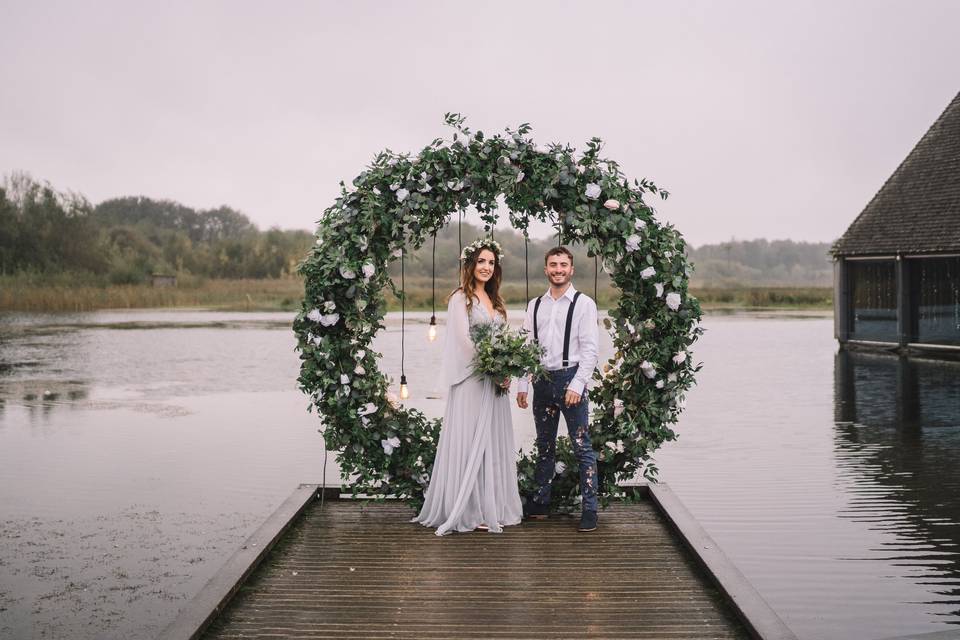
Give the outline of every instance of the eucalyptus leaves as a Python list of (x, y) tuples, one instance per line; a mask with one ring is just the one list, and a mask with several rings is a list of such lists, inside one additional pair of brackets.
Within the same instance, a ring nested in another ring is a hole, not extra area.
[[(593, 138), (580, 155), (567, 145), (537, 146), (529, 137), (529, 125), (491, 137), (469, 130), (459, 114), (447, 114), (446, 123), (455, 129), (450, 141), (437, 139), (414, 156), (384, 151), (349, 185), (341, 184), (341, 194), (319, 221), (316, 244), (299, 268), (306, 279), (304, 306), (294, 323), (301, 360), (299, 383), (322, 418), (327, 447), (337, 451), (341, 472), (357, 492), (395, 495), (419, 505), (435, 451), (440, 422), (395, 403), (369, 343), (384, 323), (384, 287), (393, 287), (385, 268), (406, 247), (417, 247), (448, 222), (452, 213), (474, 205), (489, 228), (497, 221), (498, 197), (504, 202), (511, 225), (525, 232), (531, 218), (556, 224), (567, 243), (580, 242), (599, 259), (623, 295), (605, 323), (617, 349), (591, 393), (592, 408), (591, 437), (599, 451), (602, 499), (614, 493), (616, 483), (642, 472), (650, 478), (657, 473), (648, 456), (661, 444), (676, 437), (672, 429), (697, 368), (686, 355), (699, 334), (700, 305), (686, 292), (689, 272), (682, 238), (671, 226), (659, 224), (644, 197), (669, 195), (647, 180), (627, 180), (615, 162), (600, 157), (601, 141)], [(578, 487), (572, 454), (561, 442), (554, 502), (572, 504)], [(523, 485), (533, 476), (529, 456), (518, 464)]]

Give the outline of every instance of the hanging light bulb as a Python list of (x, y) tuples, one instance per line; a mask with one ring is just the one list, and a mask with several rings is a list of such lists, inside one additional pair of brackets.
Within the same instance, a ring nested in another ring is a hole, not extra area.
[(435, 316), (431, 316), (428, 332), (428, 339), (432, 342), (436, 340), (437, 336), (437, 325)]
[(405, 351), (405, 269), (404, 271), (405, 245), (401, 250), (400, 261), (401, 259), (401, 367), (400, 390), (400, 400), (408, 399), (409, 395), (404, 367)]

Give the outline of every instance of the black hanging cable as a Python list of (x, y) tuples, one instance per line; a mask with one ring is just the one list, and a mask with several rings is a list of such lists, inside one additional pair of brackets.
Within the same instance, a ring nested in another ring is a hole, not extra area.
[(529, 265), (528, 248), (529, 240), (526, 229), (524, 232), (525, 264), (525, 278), (526, 296), (526, 300), (529, 301), (530, 300), (529, 289)]
[(435, 340), (437, 335), (437, 326), (435, 314), (436, 310), (435, 300), (436, 298), (435, 288), (436, 278), (436, 232), (433, 236), (432, 263), (432, 292), (431, 296), (432, 310), (428, 332), (428, 339), (431, 341)]
[(598, 273), (599, 267), (598, 262), (598, 258), (595, 254), (595, 267), (594, 290), (594, 299), (595, 303), (600, 304), (596, 301), (598, 301)]
[(400, 398), (404, 399), (408, 396), (407, 385), (407, 381), (405, 375), (404, 363), (405, 359), (405, 271), (404, 267), (405, 257), (405, 245), (401, 249), (401, 344), (401, 369), (400, 392)]
[(460, 210), (458, 216), (458, 239), (459, 247), (458, 260), (462, 253), (463, 248), (462, 239), (462, 224), (463, 212), (464, 211)]

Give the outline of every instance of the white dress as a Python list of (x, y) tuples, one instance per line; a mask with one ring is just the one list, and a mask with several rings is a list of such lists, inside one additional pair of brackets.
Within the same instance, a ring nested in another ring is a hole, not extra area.
[(518, 524), (523, 516), (519, 493), (509, 394), (496, 394), (495, 384), (488, 378), (473, 375), (471, 364), (474, 348), (469, 333), (470, 326), (478, 323), (505, 322), (497, 313), (492, 319), (484, 306), (476, 298), (468, 315), (464, 293), (458, 290), (449, 300), (443, 361), (444, 386), (448, 387), (447, 402), (435, 461), (423, 508), (414, 521), (437, 529), (436, 534), (441, 535), (455, 531), (471, 531), (484, 524), (492, 532), (501, 532), (503, 526)]

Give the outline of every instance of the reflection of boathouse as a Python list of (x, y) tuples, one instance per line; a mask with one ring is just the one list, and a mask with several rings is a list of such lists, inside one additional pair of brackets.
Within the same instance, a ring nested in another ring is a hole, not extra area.
[(842, 344), (906, 350), (955, 350), (960, 348), (960, 97), (959, 93), (847, 230), (831, 249), (835, 263), (835, 335)]

